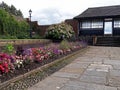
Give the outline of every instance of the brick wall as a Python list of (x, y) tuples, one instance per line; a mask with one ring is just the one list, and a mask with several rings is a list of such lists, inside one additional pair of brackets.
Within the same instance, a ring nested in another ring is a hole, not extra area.
[(78, 21), (73, 19), (66, 19), (65, 22), (73, 27), (74, 32), (75, 30), (75, 35), (78, 36)]
[(42, 36), (44, 36), (47, 29), (50, 25), (39, 25), (38, 28), (39, 34)]
[[(37, 21), (33, 21), (31, 22), (33, 27), (33, 31), (34, 31), (39, 34), (39, 35), (44, 36), (47, 29), (50, 25), (38, 25), (38, 22)], [(75, 30), (75, 35), (78, 36), (78, 21), (73, 19), (66, 19), (65, 22), (73, 27), (74, 32)], [(28, 23), (30, 23), (28, 18), (26, 19)]]

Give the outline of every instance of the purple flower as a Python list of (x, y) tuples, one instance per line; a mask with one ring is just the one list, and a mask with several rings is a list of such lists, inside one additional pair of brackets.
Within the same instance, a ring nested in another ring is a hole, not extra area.
[(11, 55), (10, 57), (11, 63), (14, 63), (15, 61), (15, 56)]
[(32, 49), (30, 48), (25, 50), (24, 50), (23, 54), (24, 52), (24, 55), (31, 55), (32, 53)]
[(59, 54), (61, 53), (57, 50), (59, 49), (54, 48), (56, 49), (53, 49), (53, 53), (58, 55)]

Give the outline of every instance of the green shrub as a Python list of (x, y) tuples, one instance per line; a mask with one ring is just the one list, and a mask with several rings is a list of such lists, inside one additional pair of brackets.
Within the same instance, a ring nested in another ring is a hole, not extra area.
[(68, 39), (74, 36), (75, 32), (74, 34), (73, 28), (69, 25), (63, 22), (63, 23), (52, 25), (48, 28), (45, 34), (46, 38), (51, 39), (60, 40), (64, 39)]
[[(18, 33), (20, 35), (22, 35), (24, 33), (28, 33), (28, 31), (27, 31), (29, 28), (29, 26), (27, 22), (22, 18), (21, 19), (21, 20), (18, 19), (13, 15), (7, 12), (3, 9), (0, 8), (0, 35), (2, 36), (3, 34), (3, 38), (6, 39), (9, 37), (11, 38), (16, 37), (13, 39), (17, 38)], [(2, 38), (1, 36), (0, 38)], [(5, 36), (7, 37), (4, 37)], [(13, 37), (10, 37), (11, 36)]]
[(32, 34), (32, 39), (39, 39), (43, 38), (43, 37), (37, 34), (33, 35)]
[(63, 50), (67, 50), (71, 48), (71, 47), (68, 41), (64, 39), (63, 41), (62, 39), (62, 43), (61, 41), (59, 48)]
[(17, 39), (17, 37), (16, 36), (6, 35), (0, 35), (0, 39)]
[(27, 33), (23, 32), (19, 33), (21, 34), (17, 34), (17, 38), (20, 39), (29, 39), (30, 37)]
[(15, 50), (13, 44), (7, 43), (9, 44), (6, 44), (3, 48), (3, 52), (6, 53), (10, 54), (14, 53)]

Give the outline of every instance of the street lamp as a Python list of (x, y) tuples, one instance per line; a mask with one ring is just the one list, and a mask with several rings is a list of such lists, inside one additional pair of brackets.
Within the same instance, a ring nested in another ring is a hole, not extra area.
[(31, 18), (32, 10), (30, 8), (29, 13), (29, 18), (30, 30), (30, 38), (32, 38), (32, 29), (31, 22)]

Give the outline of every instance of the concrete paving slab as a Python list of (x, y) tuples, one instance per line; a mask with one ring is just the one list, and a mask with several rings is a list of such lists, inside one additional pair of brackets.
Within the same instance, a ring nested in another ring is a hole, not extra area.
[(75, 68), (64, 68), (59, 71), (61, 72), (72, 73), (76, 74), (80, 74), (80, 75), (86, 70), (83, 68), (77, 68), (79, 69)]
[(54, 77), (49, 77), (43, 80), (43, 81), (38, 83), (32, 87), (27, 90), (57, 90), (64, 86), (64, 84), (68, 82), (70, 80), (66, 78)]
[(91, 59), (94, 57), (89, 57), (89, 58), (85, 56), (81, 56), (77, 58), (76, 57), (75, 61), (79, 60), (83, 60), (83, 59), (85, 60), (88, 59), (86, 60)]
[(120, 77), (120, 70), (110, 70), (109, 73), (110, 76), (119, 77)]
[(110, 70), (108, 69), (113, 69), (112, 65), (108, 65), (97, 63), (99, 64), (92, 64), (89, 66), (88, 66), (87, 70), (90, 70), (93, 71), (91, 70), (95, 71), (93, 70), (99, 71), (108, 72)]
[(114, 60), (120, 60), (120, 57), (116, 56), (117, 57), (112, 57), (109, 59)]
[(66, 85), (65, 83), (65, 87), (64, 85), (60, 90), (117, 90), (117, 88), (116, 87), (112, 87), (103, 85), (94, 84), (81, 82), (75, 81), (69, 81)]
[(107, 72), (100, 71), (92, 70), (86, 70), (84, 73), (84, 75), (92, 76), (105, 77), (107, 76)]
[(101, 84), (105, 85), (107, 82), (106, 81), (106, 77), (102, 77), (94, 76), (82, 75), (84, 76), (81, 76), (79, 80), (83, 82), (92, 83)]
[(69, 73), (65, 72), (57, 72), (53, 74), (52, 77), (56, 77), (69, 78), (79, 78), (80, 76), (80, 74)]
[(112, 65), (113, 67), (113, 69), (118, 70), (120, 70), (120, 65)]
[[(82, 59), (78, 61), (82, 62), (90, 62), (91, 63), (95, 60), (92, 59), (87, 57), (87, 59)], [(75, 61), (76, 61), (76, 60), (75, 59)]]
[(120, 90), (120, 87), (117, 87), (117, 90)]
[(92, 62), (80, 61), (74, 61), (71, 63), (82, 64), (91, 64)]
[(89, 65), (89, 63), (83, 63), (85, 64), (81, 63), (72, 63), (68, 65), (67, 64), (66, 68), (87, 68)]
[(103, 62), (104, 64), (113, 65), (120, 65), (120, 60), (104, 60)]
[(120, 77), (115, 77), (111, 76), (107, 79), (109, 80), (109, 85), (115, 87), (120, 87)]

